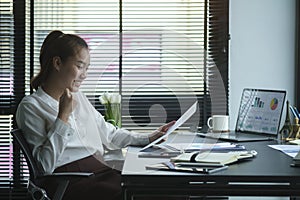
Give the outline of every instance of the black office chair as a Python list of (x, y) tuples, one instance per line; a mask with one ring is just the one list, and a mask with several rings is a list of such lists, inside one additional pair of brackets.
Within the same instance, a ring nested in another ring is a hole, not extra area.
[(28, 190), (33, 200), (48, 200), (50, 199), (47, 195), (46, 191), (42, 188), (38, 186), (40, 181), (47, 179), (55, 178), (58, 182), (57, 188), (52, 199), (55, 200), (60, 200), (62, 199), (70, 181), (71, 180), (76, 178), (85, 177), (90, 177), (94, 175), (93, 173), (72, 172), (60, 173), (54, 173), (46, 175), (43, 174), (42, 168), (39, 164), (33, 157), (32, 152), (24, 136), (22, 131), (19, 129), (15, 129), (10, 132), (14, 139), (20, 147), (25, 157), (29, 170), (30, 175), (29, 177)]

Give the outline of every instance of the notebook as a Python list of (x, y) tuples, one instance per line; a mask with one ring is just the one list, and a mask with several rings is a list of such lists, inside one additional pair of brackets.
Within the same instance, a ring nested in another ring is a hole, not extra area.
[(236, 124), (235, 130), (227, 133), (197, 133), (199, 136), (218, 139), (227, 141), (240, 142), (260, 141), (267, 140), (273, 140), (277, 138), (279, 131), (282, 113), (284, 105), (286, 95), (286, 91), (278, 90), (255, 89), (249, 88), (245, 88), (242, 93)]

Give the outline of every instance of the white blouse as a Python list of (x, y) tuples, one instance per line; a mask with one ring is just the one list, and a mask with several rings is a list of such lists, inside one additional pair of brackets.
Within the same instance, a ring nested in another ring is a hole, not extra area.
[(91, 155), (97, 152), (104, 153), (103, 144), (110, 149), (118, 149), (130, 145), (145, 145), (149, 143), (149, 139), (147, 135), (133, 132), (123, 129), (119, 129), (106, 122), (103, 117), (93, 106), (87, 98), (82, 92), (72, 93), (77, 103), (77, 104), (69, 119), (68, 124), (57, 118), (59, 102), (50, 96), (40, 87), (36, 92), (23, 98), (18, 107), (16, 114), (17, 127), (23, 130), (25, 137), (33, 151), (34, 158), (41, 163), (45, 173), (52, 173), (58, 167), (71, 162)]

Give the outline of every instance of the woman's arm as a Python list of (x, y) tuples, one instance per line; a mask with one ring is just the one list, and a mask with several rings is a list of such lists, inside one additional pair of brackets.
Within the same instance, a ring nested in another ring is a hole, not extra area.
[(67, 124), (63, 122), (63, 121), (56, 117), (55, 112), (48, 110), (44, 110), (43, 105), (39, 104), (39, 102), (35, 101), (31, 98), (25, 98), (19, 105), (16, 115), (16, 119), (18, 128), (22, 129), (23, 133), (33, 152), (33, 156), (37, 161), (41, 163), (45, 173), (52, 173), (56, 166), (56, 164), (65, 148), (66, 145), (74, 133), (74, 130)]
[(111, 149), (115, 149), (125, 147), (129, 145), (134, 145), (141, 146), (146, 145), (160, 137), (165, 134), (168, 129), (176, 122), (174, 121), (173, 121), (163, 125), (151, 133), (150, 134), (146, 134), (129, 131), (125, 129), (119, 128), (114, 127), (113, 125), (105, 121), (103, 116), (95, 109), (95, 115), (98, 120), (98, 129), (100, 133), (103, 144), (107, 147)]

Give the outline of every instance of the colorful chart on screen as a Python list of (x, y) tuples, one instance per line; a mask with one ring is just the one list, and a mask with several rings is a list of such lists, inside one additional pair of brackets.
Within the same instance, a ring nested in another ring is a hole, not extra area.
[(278, 131), (280, 124), (281, 115), (285, 97), (285, 93), (280, 91), (264, 90), (253, 90), (249, 89), (243, 91), (239, 112), (238, 114), (237, 129), (243, 131), (257, 132), (268, 133), (276, 135)]
[(275, 110), (278, 106), (278, 99), (277, 98), (273, 98), (271, 101), (270, 106), (271, 110)]

